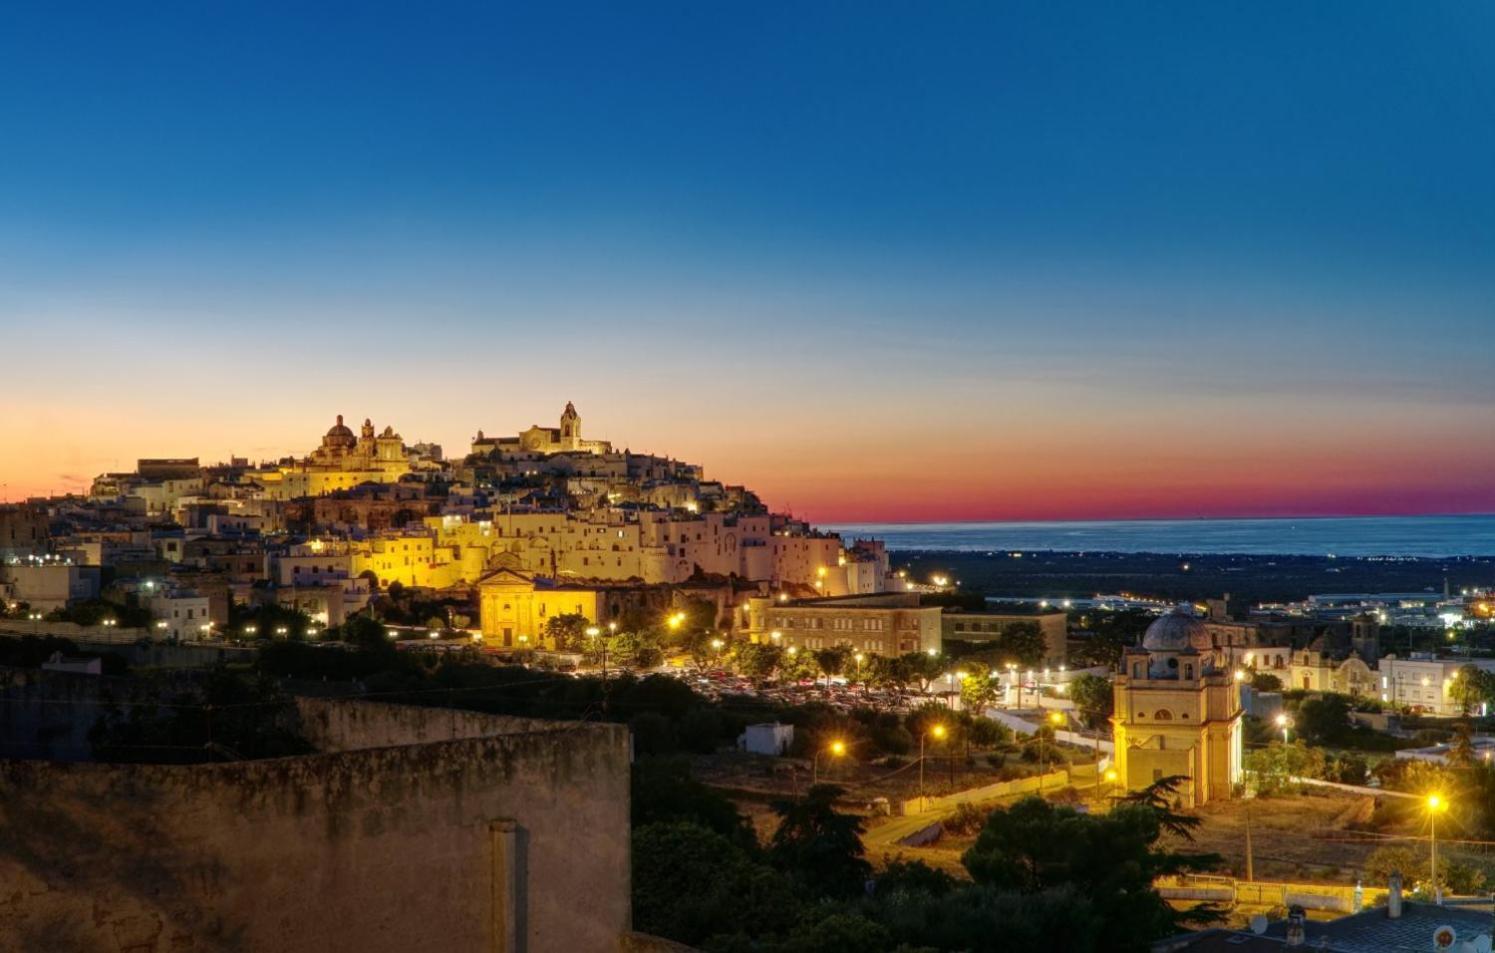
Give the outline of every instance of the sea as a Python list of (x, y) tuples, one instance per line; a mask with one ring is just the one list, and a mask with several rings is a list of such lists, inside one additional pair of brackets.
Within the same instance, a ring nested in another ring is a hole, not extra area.
[(1120, 553), (1286, 555), (1353, 557), (1406, 557), (1495, 556), (1495, 514), (1479, 515), (1217, 519), (1167, 519), (1104, 521), (894, 523), (861, 523), (824, 526), (849, 537), (881, 539), (891, 550), (1113, 552)]

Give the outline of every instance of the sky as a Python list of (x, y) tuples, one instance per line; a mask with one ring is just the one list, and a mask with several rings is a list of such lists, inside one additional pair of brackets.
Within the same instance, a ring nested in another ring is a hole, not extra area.
[(1495, 348), (1495, 6), (1477, 2), (785, 3), (50, 3), (0, 6), (0, 499), (76, 489), (143, 456), (273, 457), (310, 451), (339, 412), (460, 453), (478, 428), (494, 435), (554, 421), (572, 399), (590, 436), (703, 464), (710, 477), (755, 488), (772, 506), (820, 521), (1179, 517), (1495, 511)]

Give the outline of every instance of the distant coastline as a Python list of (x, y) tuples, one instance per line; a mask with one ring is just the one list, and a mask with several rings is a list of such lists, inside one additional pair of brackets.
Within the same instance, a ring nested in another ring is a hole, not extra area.
[(1115, 520), (906, 523), (876, 522), (826, 524), (823, 528), (851, 537), (873, 537), (883, 540), (892, 551), (984, 552), (997, 550), (1096, 553), (1153, 553), (1175, 555), (1218, 554), (1222, 555), (1444, 558), (1462, 556), (1495, 556), (1495, 514), (1468, 515), (1321, 517), (1278, 517)]

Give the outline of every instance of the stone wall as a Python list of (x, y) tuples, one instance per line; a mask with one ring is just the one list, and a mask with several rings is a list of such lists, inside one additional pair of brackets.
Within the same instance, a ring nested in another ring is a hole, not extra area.
[(194, 766), (81, 764), (0, 760), (0, 949), (129, 953), (192, 951), (527, 953), (615, 950), (630, 924), (628, 738), (622, 726), (527, 721), (432, 709), (321, 700), (301, 703), (309, 735), (335, 751), (302, 757)]

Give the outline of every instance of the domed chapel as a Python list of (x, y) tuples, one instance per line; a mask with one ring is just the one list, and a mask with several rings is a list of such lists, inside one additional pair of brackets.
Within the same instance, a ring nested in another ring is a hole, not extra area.
[(1230, 797), (1242, 776), (1242, 713), (1239, 688), (1213, 646), (1203, 622), (1186, 603), (1159, 618), (1148, 627), (1140, 647), (1124, 652), (1121, 672), (1114, 681), (1113, 739), (1115, 746), (1114, 761), (1119, 783), (1128, 791), (1139, 790), (1164, 777), (1181, 776), (1188, 780), (1179, 789), (1185, 806), (1193, 806)]

